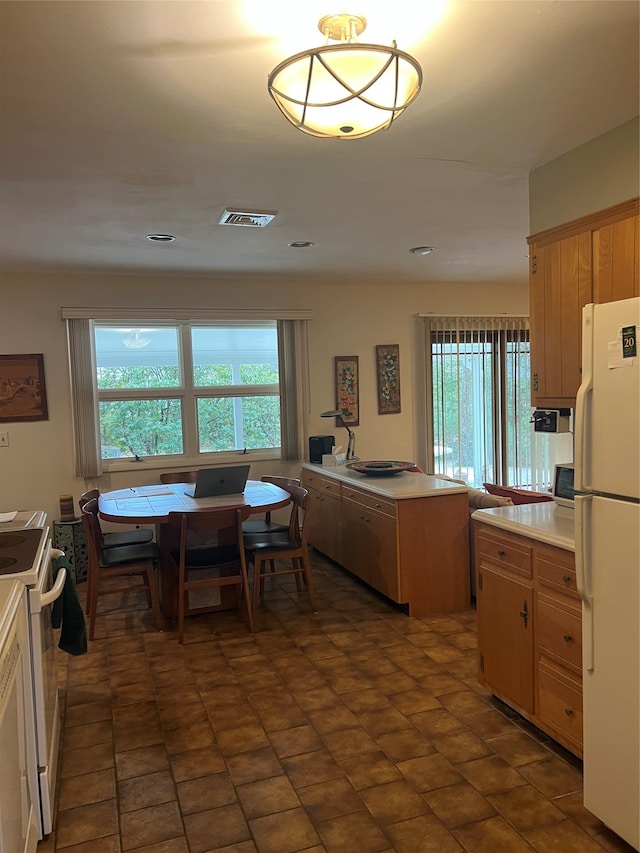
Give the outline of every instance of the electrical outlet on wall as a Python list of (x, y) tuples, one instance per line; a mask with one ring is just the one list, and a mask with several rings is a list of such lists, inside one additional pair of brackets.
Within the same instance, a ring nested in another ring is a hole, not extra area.
[(5, 447), (9, 446), (9, 441), (8, 432), (6, 431), (0, 431), (0, 447)]

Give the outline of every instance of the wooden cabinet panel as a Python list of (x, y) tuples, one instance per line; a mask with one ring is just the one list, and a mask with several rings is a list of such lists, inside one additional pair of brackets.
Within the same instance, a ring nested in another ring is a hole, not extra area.
[(589, 302), (600, 303), (640, 296), (640, 199), (634, 198), (607, 209), (529, 237), (530, 255), (530, 320), (532, 405), (551, 408), (573, 408), (580, 379), (582, 307)]
[(546, 586), (551, 590), (571, 596), (577, 601), (578, 599), (574, 554), (560, 549), (537, 549), (535, 554), (534, 567), (536, 577), (542, 587)]
[(531, 547), (513, 538), (507, 538), (508, 534), (497, 539), (487, 533), (478, 535), (478, 558), (481, 565), (489, 563), (517, 573), (530, 578), (532, 573)]
[(520, 708), (533, 714), (534, 707), (534, 664), (532, 587), (524, 582), (482, 567), (478, 573), (478, 581), (476, 589), (478, 620), (478, 646), (480, 666), (480, 678), (503, 698), (508, 696)]
[(335, 493), (335, 484), (328, 484), (332, 488), (324, 488), (322, 483), (319, 479), (315, 479), (315, 488), (305, 477), (305, 487), (308, 488), (312, 503), (312, 515), (310, 521), (309, 542), (328, 557), (340, 563), (343, 559), (342, 544), (343, 546), (342, 528), (343, 522), (341, 508), (341, 502), (338, 483), (338, 494)]
[(368, 493), (360, 489), (345, 485), (343, 485), (342, 491), (343, 499), (355, 501), (366, 507), (370, 508), (395, 518), (396, 514), (396, 503), (392, 501), (372, 493)]
[(593, 302), (602, 303), (630, 298), (640, 295), (640, 216), (635, 216), (601, 227), (593, 232)]
[(537, 597), (536, 630), (538, 651), (542, 655), (546, 655), (560, 664), (573, 669), (580, 675), (582, 659), (581, 615), (579, 611), (571, 612), (563, 607), (558, 599), (538, 593)]
[(544, 246), (532, 245), (530, 288), (532, 375), (532, 403), (541, 406), (568, 406), (575, 398), (580, 380), (582, 307), (592, 299), (591, 232), (587, 231)]
[[(343, 500), (344, 528), (344, 545), (343, 550), (346, 566), (363, 580), (395, 601), (399, 601), (398, 564), (396, 539), (397, 535), (395, 508), (393, 502), (379, 500), (376, 496), (345, 488)], [(371, 509), (370, 503), (379, 504), (392, 510), (390, 515)], [(360, 502), (364, 496), (366, 502)]]
[(583, 722), (581, 684), (541, 661), (538, 668), (538, 692), (539, 702), (538, 713), (542, 722), (548, 731), (580, 757), (582, 756)]

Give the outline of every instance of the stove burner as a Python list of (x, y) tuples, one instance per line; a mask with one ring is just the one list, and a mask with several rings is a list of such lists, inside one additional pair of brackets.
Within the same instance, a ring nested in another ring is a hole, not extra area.
[(46, 543), (46, 528), (31, 528), (14, 532), (6, 531), (0, 531), (0, 575), (8, 575), (31, 571), (39, 568), (34, 564)]
[(0, 537), (0, 548), (7, 548), (14, 547), (20, 545), (26, 541), (26, 537), (22, 534), (12, 533), (8, 533)]

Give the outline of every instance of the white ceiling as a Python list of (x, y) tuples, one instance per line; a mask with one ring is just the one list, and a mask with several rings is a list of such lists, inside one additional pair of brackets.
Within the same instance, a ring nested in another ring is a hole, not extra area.
[[(563, 0), (470, 0), (446, 3), (440, 20), (430, 29), (430, 1), (351, 2), (346, 10), (366, 15), (369, 24), (360, 41), (390, 43), (393, 38), (420, 61), (425, 82), (417, 100), (389, 130), (361, 140), (321, 140), (304, 135), (284, 120), (267, 93), (267, 75), (285, 56), (324, 42), (316, 26), (320, 15), (344, 10), (313, 0), (281, 3), (258, 0), (117, 0), (74, 2), (0, 1), (0, 270), (21, 270), (180, 273), (252, 278), (260, 275), (307, 282), (331, 279), (383, 282), (450, 281), (527, 281), (528, 171), (638, 115), (638, 2)], [(279, 211), (265, 230), (216, 225), (224, 208)], [(144, 235), (160, 232), (177, 236), (169, 245), (151, 244)], [(410, 255), (410, 247), (434, 245), (437, 251), (426, 257)], [(312, 249), (291, 249), (288, 242), (313, 240)]]

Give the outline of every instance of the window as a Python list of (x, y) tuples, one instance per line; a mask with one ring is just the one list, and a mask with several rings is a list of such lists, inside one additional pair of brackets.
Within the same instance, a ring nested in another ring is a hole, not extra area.
[(280, 447), (280, 426), (278, 348), (276, 322), (251, 325), (179, 326), (129, 328), (119, 325), (95, 324), (96, 372), (102, 459), (126, 456), (143, 457), (183, 454), (189, 455), (240, 450), (275, 449)]
[[(262, 457), (302, 458), (307, 407), (304, 403), (309, 382), (306, 366), (306, 320), (234, 318), (172, 321), (156, 319), (145, 322), (134, 316), (131, 322), (101, 318), (86, 320), (68, 316), (78, 476), (99, 477), (103, 464), (161, 460), (165, 464), (173, 457), (181, 461), (210, 462), (215, 454), (262, 453)], [(84, 309), (62, 309), (70, 313)], [(93, 437), (84, 438), (90, 429)]]
[(425, 317), (428, 363), (426, 367), (428, 411), (427, 423), (433, 449), (433, 470), (462, 480), (479, 489), (485, 481), (542, 491), (550, 486), (549, 436), (534, 432), (531, 415), (530, 392), (530, 358), (528, 318), (441, 318)]

